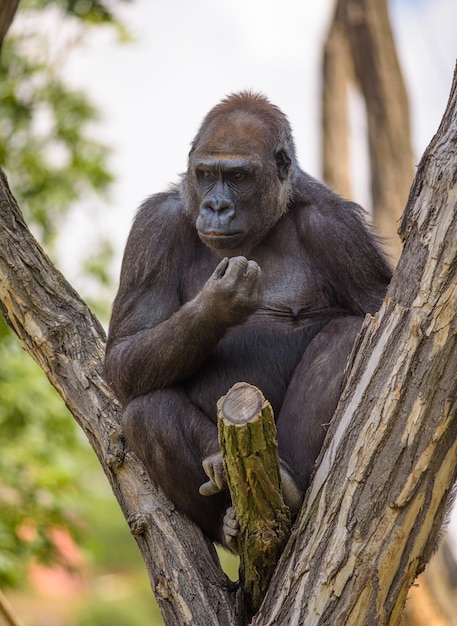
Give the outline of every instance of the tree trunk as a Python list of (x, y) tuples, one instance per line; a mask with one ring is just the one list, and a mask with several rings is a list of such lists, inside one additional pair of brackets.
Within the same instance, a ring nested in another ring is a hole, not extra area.
[(302, 623), (311, 626), (330, 624), (400, 624), (408, 589), (431, 555), (445, 514), (457, 470), (457, 188), (455, 140), (457, 121), (457, 80), (455, 75), (449, 104), (439, 130), (422, 159), (403, 219), (401, 228), (405, 249), (380, 312), (373, 318), (367, 318), (353, 352), (347, 381), (299, 519), (270, 586), (276, 593), (269, 594), (253, 623), (258, 625)]
[(347, 108), (347, 81), (353, 76), (352, 83), (360, 89), (366, 105), (370, 162), (373, 219), (379, 233), (386, 238), (387, 248), (396, 260), (401, 252), (401, 244), (396, 231), (401, 214), (406, 201), (413, 176), (413, 165), (408, 98), (397, 55), (388, 14), (387, 0), (338, 0), (334, 18), (324, 50), (323, 93), (323, 164), (324, 180), (344, 196), (350, 187), (348, 180), (349, 162), (343, 163), (349, 158)]
[[(457, 207), (455, 133), (457, 122), (457, 80), (455, 76), (449, 105), (438, 132), (422, 159), (401, 226), (406, 247), (381, 312), (366, 322), (354, 351), (347, 383), (298, 522), (275, 573), (262, 606), (252, 624), (321, 624), (399, 624), (408, 588), (429, 557), (438, 534), (456, 472), (457, 432), (456, 406), (457, 378)], [(119, 410), (102, 376), (104, 334), (99, 324), (34, 241), (9, 190), (4, 176), (0, 176), (0, 289), (1, 311), (28, 351), (48, 375), (92, 443), (144, 557), (152, 585), (167, 625), (238, 625), (233, 590), (217, 564), (215, 554), (200, 532), (151, 486), (140, 462), (126, 449), (119, 426)]]
[(334, 18), (324, 46), (323, 55), (322, 122), (322, 173), (325, 183), (332, 189), (345, 198), (353, 198), (353, 193), (351, 170), (350, 141), (350, 127), (348, 93), (349, 87), (354, 81), (353, 63), (344, 25), (341, 19)]

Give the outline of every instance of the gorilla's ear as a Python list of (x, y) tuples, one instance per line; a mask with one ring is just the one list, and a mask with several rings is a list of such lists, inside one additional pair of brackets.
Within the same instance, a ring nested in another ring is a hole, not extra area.
[(276, 163), (278, 171), (278, 176), (280, 180), (284, 180), (287, 176), (290, 168), (291, 163), (291, 159), (287, 153), (284, 149), (279, 149), (275, 152), (274, 156)]

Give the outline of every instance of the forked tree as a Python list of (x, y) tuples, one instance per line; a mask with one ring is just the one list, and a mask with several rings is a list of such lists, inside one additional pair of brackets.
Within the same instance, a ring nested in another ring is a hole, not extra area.
[[(457, 155), (455, 151), (457, 120), (457, 78), (455, 74), (449, 102), (440, 127), (421, 160), (399, 231), (405, 247), (383, 306), (377, 315), (367, 318), (352, 353), (343, 394), (329, 430), (311, 486), (262, 605), (251, 624), (306, 624), (310, 626), (329, 624), (400, 624), (408, 589), (429, 558), (437, 541), (457, 471)], [(140, 462), (126, 449), (119, 425), (120, 410), (103, 377), (104, 333), (98, 321), (51, 262), (29, 232), (3, 174), (0, 179), (0, 309), (7, 322), (59, 392), (95, 450), (144, 557), (151, 583), (167, 625), (240, 625), (236, 586), (223, 574), (213, 547), (190, 521), (178, 513), (148, 479)]]

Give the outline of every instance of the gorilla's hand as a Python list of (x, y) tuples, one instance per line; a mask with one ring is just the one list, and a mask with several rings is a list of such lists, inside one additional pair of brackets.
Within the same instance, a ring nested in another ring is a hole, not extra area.
[(238, 543), (237, 538), (240, 533), (240, 525), (236, 517), (235, 509), (231, 506), (232, 507), (227, 508), (225, 515), (223, 519), (223, 533), (226, 547), (235, 554), (238, 554)]
[(205, 307), (220, 319), (225, 319), (230, 324), (236, 324), (241, 322), (258, 308), (260, 304), (260, 277), (261, 271), (256, 261), (248, 260), (244, 257), (240, 256), (222, 260), (204, 286), (199, 296), (205, 303)]
[(222, 454), (219, 452), (203, 459), (202, 463), (204, 471), (210, 479), (210, 480), (200, 486), (199, 491), (201, 495), (207, 496), (215, 494), (227, 488), (227, 484)]

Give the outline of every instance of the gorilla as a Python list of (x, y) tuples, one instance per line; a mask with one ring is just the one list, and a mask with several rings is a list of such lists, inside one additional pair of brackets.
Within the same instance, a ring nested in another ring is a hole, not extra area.
[(207, 114), (192, 144), (186, 173), (178, 185), (147, 199), (136, 215), (124, 253), (119, 289), (113, 305), (106, 354), (106, 377), (123, 407), (123, 428), (127, 443), (143, 461), (151, 478), (181, 511), (197, 523), (208, 538), (229, 547), (237, 531), (223, 470), (216, 424), (216, 402), (235, 382), (244, 381), (257, 386), (272, 405), (276, 418), (282, 487), (285, 500), (295, 514), (303, 500), (318, 453), (339, 398), (345, 366), (365, 314), (378, 311), (391, 277), (391, 268), (376, 239), (364, 223), (361, 207), (345, 200), (301, 170), (298, 165), (290, 125), (285, 115), (262, 95), (244, 92), (227, 97)]

